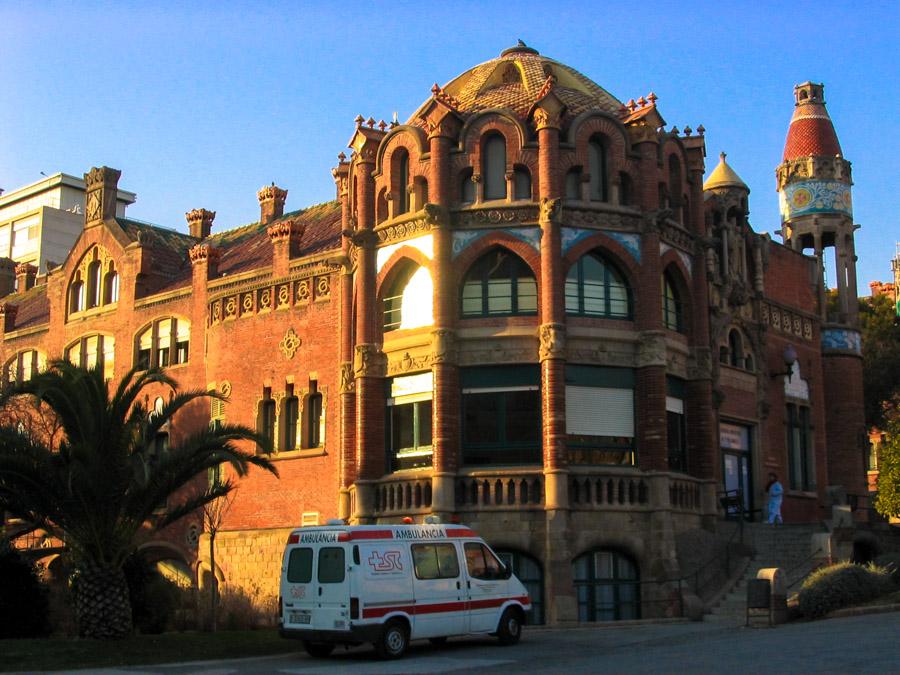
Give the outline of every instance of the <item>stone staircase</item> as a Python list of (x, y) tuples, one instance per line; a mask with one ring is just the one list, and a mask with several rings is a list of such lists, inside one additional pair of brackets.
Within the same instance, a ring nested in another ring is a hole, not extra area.
[(744, 623), (746, 608), (747, 581), (756, 578), (758, 571), (763, 568), (780, 567), (785, 572), (789, 595), (797, 591), (800, 584), (794, 584), (807, 575), (816, 564), (810, 558), (812, 536), (817, 533), (826, 532), (827, 528), (822, 524), (812, 524), (772, 526), (762, 523), (745, 524), (744, 541), (755, 549), (755, 554), (750, 560), (744, 573), (727, 593), (721, 596), (704, 620), (737, 623)]

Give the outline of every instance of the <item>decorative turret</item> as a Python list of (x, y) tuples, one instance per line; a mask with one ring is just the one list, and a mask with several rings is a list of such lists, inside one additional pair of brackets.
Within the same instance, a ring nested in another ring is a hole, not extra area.
[(726, 161), (726, 153), (721, 152), (719, 163), (712, 172), (703, 185), (703, 191), (717, 189), (736, 189), (749, 194), (749, 188), (733, 169)]
[[(842, 157), (839, 141), (825, 106), (822, 84), (808, 82), (795, 86), (795, 107), (786, 139), (783, 162), (776, 170), (777, 190), (780, 194), (783, 238), (786, 244), (799, 251), (811, 251), (819, 261), (817, 284), (821, 317), (829, 322), (855, 326), (857, 318), (855, 257), (852, 211), (850, 163)], [(833, 279), (837, 283), (838, 299), (837, 306), (829, 308), (826, 299), (826, 284), (831, 277), (824, 269), (824, 250), (834, 247), (836, 268)]]

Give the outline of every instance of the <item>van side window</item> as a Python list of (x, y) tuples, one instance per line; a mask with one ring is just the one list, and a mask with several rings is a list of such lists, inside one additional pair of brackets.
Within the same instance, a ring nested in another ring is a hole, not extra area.
[(318, 571), (318, 583), (340, 583), (344, 581), (345, 575), (345, 562), (344, 549), (341, 547), (324, 547), (319, 550)]
[(438, 544), (415, 544), (411, 546), (414, 566), (417, 578), (425, 580), (430, 579), (455, 578), (459, 576), (459, 565), (455, 545), (448, 543)]
[(313, 557), (311, 548), (295, 548), (291, 550), (288, 562), (287, 579), (288, 583), (310, 583), (312, 575), (312, 561)]
[(468, 575), (473, 578), (489, 580), (503, 578), (503, 567), (501, 563), (487, 547), (479, 543), (472, 542), (464, 544)]

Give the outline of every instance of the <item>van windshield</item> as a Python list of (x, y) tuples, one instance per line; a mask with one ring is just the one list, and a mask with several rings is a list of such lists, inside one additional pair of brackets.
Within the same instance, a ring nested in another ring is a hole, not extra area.
[(292, 549), (289, 556), (287, 572), (287, 581), (290, 583), (310, 583), (312, 576), (312, 567), (313, 553), (311, 548), (306, 547)]

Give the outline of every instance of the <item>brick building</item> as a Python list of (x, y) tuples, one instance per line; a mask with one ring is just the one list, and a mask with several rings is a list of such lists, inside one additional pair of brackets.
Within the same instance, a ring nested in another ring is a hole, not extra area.
[[(765, 475), (779, 472), (786, 487), (785, 521), (818, 520), (831, 491), (862, 492), (865, 484), (861, 370), (856, 315), (850, 171), (823, 103), (821, 85), (799, 84), (777, 185), (782, 197), (784, 246), (752, 231), (747, 219), (749, 190), (723, 157), (704, 185), (705, 130), (666, 128), (654, 93), (624, 104), (577, 71), (522, 44), (438, 87), (404, 125), (357, 118), (347, 155), (333, 168), (337, 200), (285, 214), (287, 191), (273, 185), (259, 190), (260, 220), (244, 227), (216, 233), (212, 210), (189, 211), (189, 235), (115, 216), (118, 171), (103, 167), (88, 172), (84, 230), (67, 259), (36, 285), (2, 300), (0, 328), (5, 378), (26, 377), (50, 356), (101, 364), (114, 379), (136, 364), (166, 365), (183, 386), (215, 388), (230, 395), (229, 402), (183, 414), (168, 432), (172, 441), (190, 426), (223, 419), (255, 426), (274, 439), (280, 480), (259, 471), (242, 480), (218, 543), (216, 574), (227, 584), (274, 594), (285, 533), (295, 525), (338, 517), (357, 522), (387, 522), (434, 513), (471, 524), (508, 558), (533, 592), (537, 621), (560, 622), (628, 618), (666, 613), (679, 570), (675, 541), (683, 531), (714, 528), (723, 514), (717, 494), (731, 490), (750, 512), (763, 507)], [(172, 529), (145, 547), (197, 570), (205, 565), (198, 518)], [(824, 301), (824, 249), (837, 249), (839, 308), (830, 315)]]

